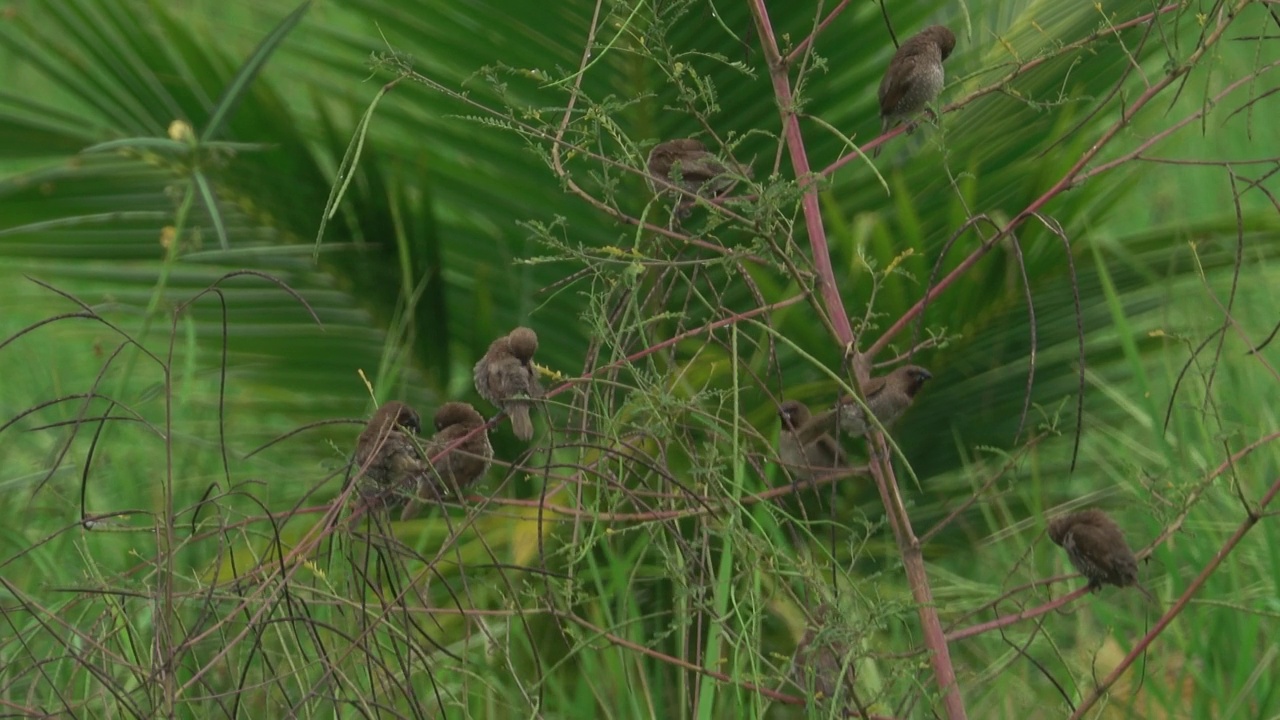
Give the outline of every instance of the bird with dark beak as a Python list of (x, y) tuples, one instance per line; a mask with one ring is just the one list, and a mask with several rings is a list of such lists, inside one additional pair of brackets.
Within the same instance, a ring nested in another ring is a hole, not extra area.
[[(924, 368), (916, 365), (904, 365), (883, 376), (872, 378), (863, 386), (865, 403), (881, 426), (887, 428), (907, 410), (926, 381), (932, 379), (932, 374)], [(868, 421), (863, 405), (854, 397), (845, 395), (839, 399), (836, 408), (838, 428), (852, 437), (864, 436), (875, 424)]]
[(809, 408), (797, 400), (787, 400), (780, 405), (778, 413), (781, 423), (778, 444), (778, 454), (780, 462), (799, 479), (811, 479), (823, 472), (845, 467), (845, 455), (835, 438), (828, 432), (827, 419), (813, 417)]

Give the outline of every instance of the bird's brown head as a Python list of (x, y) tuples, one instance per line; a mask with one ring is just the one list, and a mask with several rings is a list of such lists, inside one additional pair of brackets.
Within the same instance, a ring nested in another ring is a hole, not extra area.
[(516, 327), (507, 337), (508, 348), (512, 354), (523, 363), (526, 364), (533, 358), (538, 346), (537, 334), (531, 329), (526, 327)]
[[(1051, 539), (1060, 544), (1060, 540), (1072, 527), (1081, 526), (1086, 526), (1098, 529), (1108, 534), (1122, 536), (1122, 532), (1119, 527), (1103, 510), (1096, 508), (1090, 508), (1080, 511), (1059, 515), (1050, 521), (1048, 529)], [(1058, 539), (1053, 539), (1056, 533)]]
[(799, 401), (793, 400), (788, 400), (780, 405), (778, 412), (784, 430), (793, 431), (797, 430), (810, 420), (811, 413), (808, 407)]
[(476, 426), (484, 424), (484, 418), (470, 404), (463, 402), (449, 402), (439, 407), (434, 416), (434, 425), (437, 432), (454, 425), (469, 425)]
[(956, 38), (953, 32), (947, 27), (940, 25), (934, 25), (923, 30), (920, 34), (927, 37), (935, 44), (939, 47), (941, 59), (946, 60), (953, 51), (956, 44)]
[(929, 371), (922, 367), (914, 365), (906, 365), (893, 370), (894, 379), (910, 397), (914, 397), (924, 384), (933, 377)]
[(1057, 545), (1061, 546), (1067, 534), (1077, 521), (1077, 514), (1067, 513), (1055, 517), (1050, 520), (1047, 527), (1047, 533), (1051, 541)]
[(1074, 513), (1072, 516), (1075, 523), (1085, 524), (1103, 528), (1118, 528), (1114, 521), (1102, 510), (1097, 508), (1091, 508)]
[(659, 143), (651, 150), (647, 160), (647, 167), (650, 174), (668, 181), (672, 169), (677, 162), (687, 163), (691, 160), (706, 154), (706, 147), (701, 141), (690, 138), (682, 138)]
[(689, 138), (681, 138), (661, 143), (654, 147), (654, 151), (668, 157), (674, 158), (694, 153), (706, 152), (706, 146), (700, 140)]
[(396, 426), (404, 428), (415, 434), (421, 433), (421, 425), (418, 413), (406, 404), (398, 401), (388, 401), (379, 407), (369, 425), (383, 429), (388, 429), (393, 422)]

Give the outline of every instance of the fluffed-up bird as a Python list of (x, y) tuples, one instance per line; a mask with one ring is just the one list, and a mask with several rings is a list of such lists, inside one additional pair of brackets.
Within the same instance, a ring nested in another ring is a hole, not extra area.
[(707, 197), (716, 197), (728, 190), (737, 180), (736, 175), (751, 177), (750, 166), (739, 165), (733, 170), (707, 149), (700, 140), (685, 138), (658, 143), (650, 152), (647, 162), (650, 183), (656, 192), (662, 192), (668, 188), (655, 180), (665, 181), (691, 193)]
[(537, 334), (527, 327), (517, 327), (508, 334), (493, 341), (482, 359), (475, 364), (473, 373), (475, 389), (482, 398), (503, 410), (510, 416), (514, 434), (521, 440), (527, 441), (533, 436), (533, 425), (530, 412), (533, 401), (542, 396), (543, 391), (537, 379), (536, 369), (531, 363), (538, 346)]
[[(470, 404), (462, 402), (447, 402), (439, 408), (434, 417), (435, 433), (423, 448), (429, 468), (421, 480), (418, 489), (419, 497), (429, 499), (448, 496), (473, 484), (487, 472), (494, 454), (485, 428), (486, 420)], [(460, 445), (453, 445), (464, 438)]]
[(1048, 522), (1047, 533), (1050, 539), (1065, 550), (1072, 565), (1089, 580), (1089, 588), (1096, 593), (1105, 583), (1121, 587), (1136, 586), (1148, 599), (1155, 600), (1138, 581), (1137, 560), (1118, 525), (1102, 511), (1097, 508), (1056, 516)]
[[(922, 367), (914, 365), (904, 365), (883, 376), (870, 378), (864, 387), (865, 402), (881, 425), (887, 428), (904, 413), (926, 381), (933, 377), (929, 371)], [(851, 396), (842, 396), (836, 406), (838, 428), (852, 437), (864, 436), (875, 424), (868, 422), (864, 408)]]
[[(893, 56), (880, 85), (878, 92), (883, 135), (900, 122), (922, 111), (936, 98), (943, 88), (945, 80), (943, 64), (955, 48), (956, 38), (952, 31), (944, 26), (934, 24), (903, 42)], [(880, 153), (882, 145), (875, 148), (873, 157)]]
[(480, 479), (488, 470), (494, 454), (485, 427), (485, 419), (471, 405), (463, 402), (449, 402), (438, 408), (433, 420), (436, 432), (422, 447), (424, 457), (411, 489), (412, 496), (401, 513), (400, 520), (406, 520), (417, 514), (424, 501), (437, 502), (457, 494)]
[(366, 498), (379, 498), (384, 504), (391, 494), (412, 492), (417, 485), (418, 479), (425, 467), (417, 446), (413, 438), (421, 432), (419, 414), (406, 404), (398, 401), (388, 401), (378, 408), (358, 438), (355, 453), (356, 472), (364, 472), (357, 480), (357, 490)]
[(814, 418), (806, 405), (796, 400), (787, 400), (780, 405), (778, 413), (781, 423), (778, 444), (779, 460), (799, 479), (810, 479), (825, 471), (845, 467), (845, 454), (837, 441), (828, 431), (829, 420), (835, 411), (828, 411), (824, 417)]

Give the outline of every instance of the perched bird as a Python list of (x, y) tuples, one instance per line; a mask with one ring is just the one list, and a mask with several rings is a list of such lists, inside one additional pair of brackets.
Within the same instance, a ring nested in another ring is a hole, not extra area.
[(402, 402), (389, 401), (379, 407), (358, 438), (355, 453), (355, 462), (359, 476), (357, 490), (367, 498), (381, 497), (385, 503), (386, 496), (397, 490), (411, 492), (425, 467), (414, 438), (420, 431), (420, 418), (416, 411)]
[(1047, 531), (1051, 540), (1065, 550), (1072, 565), (1089, 580), (1089, 588), (1097, 593), (1105, 583), (1121, 587), (1135, 586), (1151, 599), (1151, 594), (1138, 582), (1137, 561), (1120, 528), (1102, 510), (1090, 509), (1058, 516), (1049, 521)]
[[(469, 404), (461, 402), (448, 402), (439, 408), (434, 417), (435, 435), (422, 447), (429, 469), (419, 478), (418, 497), (431, 499), (444, 497), (475, 483), (488, 469), (494, 453), (484, 426), (486, 420)], [(460, 445), (453, 445), (464, 438)]]
[(517, 327), (508, 334), (493, 341), (485, 355), (474, 367), (474, 384), (479, 396), (505, 411), (511, 417), (513, 433), (520, 439), (528, 441), (534, 432), (529, 410), (533, 400), (541, 396), (543, 391), (537, 379), (536, 369), (532, 366), (532, 358), (538, 347), (537, 335), (533, 330), (525, 327)]
[(471, 405), (461, 402), (449, 402), (439, 408), (434, 417), (435, 434), (422, 446), (423, 457), (410, 489), (412, 496), (402, 511), (400, 519), (405, 521), (417, 514), (425, 500), (438, 502), (475, 483), (488, 469), (494, 452), (484, 428), (485, 420)]
[(824, 604), (815, 613), (815, 623), (809, 625), (793, 656), (791, 675), (794, 682), (806, 693), (811, 693), (814, 700), (830, 700), (849, 707), (855, 678), (853, 646), (846, 627), (841, 627), (832, 607)]
[[(883, 135), (905, 119), (921, 111), (938, 96), (943, 87), (945, 78), (942, 63), (954, 50), (956, 39), (951, 30), (944, 26), (934, 24), (902, 43), (893, 56), (880, 85), (878, 93)], [(872, 157), (879, 155), (882, 146), (877, 146)]]
[[(933, 377), (925, 368), (914, 365), (904, 365), (883, 376), (870, 378), (864, 388), (865, 402), (881, 425), (887, 427), (899, 418), (911, 404), (914, 398), (925, 382)], [(842, 396), (836, 405), (836, 414), (838, 428), (852, 437), (860, 437), (875, 425), (868, 422), (863, 407), (851, 396)]]
[[(781, 404), (778, 412), (781, 422), (778, 444), (779, 460), (801, 479), (811, 479), (823, 471), (841, 468), (845, 463), (844, 452), (834, 437), (827, 432), (828, 417), (813, 418), (808, 407), (799, 401), (789, 400)], [(824, 416), (831, 416), (834, 411), (828, 411)]]
[[(657, 179), (666, 181), (689, 192), (707, 197), (715, 197), (729, 189), (736, 181), (734, 171), (708, 150), (700, 140), (685, 138), (660, 143), (651, 150), (646, 162), (651, 184), (656, 192), (662, 192), (667, 188), (653, 180)], [(751, 173), (749, 166), (737, 165), (736, 173), (750, 177)]]

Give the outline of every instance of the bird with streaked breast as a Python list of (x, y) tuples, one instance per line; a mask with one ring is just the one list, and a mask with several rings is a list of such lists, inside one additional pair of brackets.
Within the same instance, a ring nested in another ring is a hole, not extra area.
[[(954, 50), (956, 42), (955, 34), (945, 26), (935, 25), (927, 28), (903, 42), (894, 54), (878, 89), (879, 106), (882, 123), (882, 135), (904, 120), (918, 113), (937, 98), (945, 83), (943, 63)], [(883, 144), (873, 150), (873, 157), (878, 156)]]
[[(422, 449), (431, 470), (424, 476), (417, 495), (424, 498), (441, 497), (453, 494), (473, 484), (487, 472), (493, 457), (493, 450), (486, 431), (484, 417), (469, 404), (462, 402), (448, 402), (438, 409), (433, 420), (436, 432)], [(459, 440), (464, 441), (452, 448)]]
[(1120, 527), (1103, 511), (1096, 508), (1057, 516), (1049, 521), (1047, 531), (1050, 540), (1065, 550), (1072, 565), (1089, 580), (1089, 590), (1099, 592), (1105, 583), (1120, 587), (1135, 586), (1149, 599), (1154, 601), (1154, 597), (1138, 581), (1137, 559), (1128, 544)]

